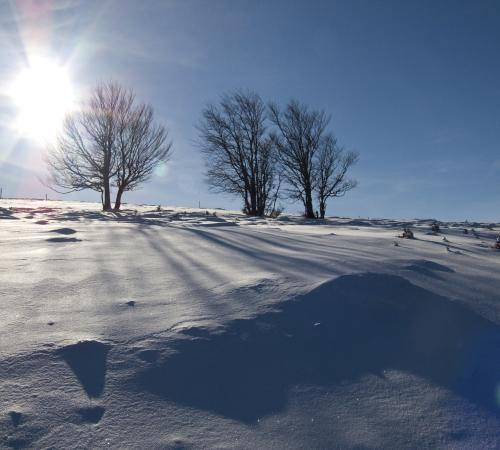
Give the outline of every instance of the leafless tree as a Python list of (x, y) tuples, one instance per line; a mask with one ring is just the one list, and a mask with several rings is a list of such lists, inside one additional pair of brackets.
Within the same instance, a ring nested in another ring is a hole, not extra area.
[(249, 215), (263, 215), (271, 210), (274, 204), (279, 184), (276, 172), (276, 156), (274, 142), (268, 137), (266, 122), (266, 107), (258, 94), (250, 92), (237, 92), (224, 95), (218, 105), (209, 105), (203, 110), (201, 123), (198, 127), (200, 138), (200, 145), (205, 156), (207, 167), (207, 180), (212, 190), (238, 196), (242, 199), (244, 212)]
[(149, 179), (158, 165), (167, 162), (171, 154), (172, 144), (168, 139), (168, 132), (163, 125), (155, 124), (153, 110), (151, 106), (144, 104), (134, 105), (133, 92), (126, 92), (128, 108), (119, 117), (116, 163), (116, 171), (115, 180), (117, 189), (115, 203), (115, 210), (120, 208), (123, 193), (134, 189)]
[(273, 135), (273, 140), (277, 146), (279, 158), (283, 169), (283, 175), (287, 184), (289, 197), (302, 201), (305, 211), (305, 216), (310, 219), (315, 217), (313, 205), (313, 192), (316, 186), (315, 173), (315, 159), (322, 142), (329, 119), (323, 111), (312, 111), (306, 106), (292, 99), (282, 112), (276, 104), (269, 104), (270, 118), (276, 126), (279, 132)]
[(114, 150), (117, 130), (116, 121), (116, 110), (120, 108), (119, 93), (116, 89), (109, 86), (100, 84), (94, 89), (88, 102), (82, 110), (71, 114), (66, 117), (62, 131), (59, 135), (56, 143), (49, 153), (48, 160), (50, 178), (49, 179), (50, 185), (68, 192), (90, 189), (101, 192), (103, 210), (111, 209), (111, 193), (110, 188), (111, 180), (115, 173), (115, 154)]
[(47, 158), (49, 170), (49, 185), (60, 192), (69, 192), (90, 189), (100, 192), (104, 211), (111, 209), (111, 189), (113, 185), (117, 188), (115, 208), (119, 210), (123, 192), (134, 188), (149, 178), (157, 165), (167, 160), (171, 150), (171, 143), (167, 141), (168, 134), (163, 125), (154, 125), (152, 108), (144, 104), (136, 105), (133, 91), (113, 82), (97, 83), (83, 109), (67, 116), (63, 128)]
[(358, 154), (351, 151), (346, 153), (343, 148), (339, 147), (335, 138), (331, 134), (327, 134), (324, 138), (320, 146), (316, 163), (316, 171), (315, 175), (316, 185), (316, 190), (319, 207), (320, 217), (324, 219), (328, 199), (334, 197), (340, 197), (358, 185), (356, 180), (345, 178), (350, 167), (356, 163), (358, 159)]

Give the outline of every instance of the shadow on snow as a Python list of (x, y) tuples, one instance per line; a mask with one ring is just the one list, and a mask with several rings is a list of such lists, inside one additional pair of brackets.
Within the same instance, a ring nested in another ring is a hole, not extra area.
[(58, 352), (70, 367), (82, 386), (89, 398), (96, 398), (100, 396), (104, 390), (105, 382), (107, 355), (110, 348), (108, 345), (97, 341), (81, 341), (61, 348)]
[(286, 405), (288, 388), (298, 384), (331, 385), (343, 380), (355, 379), (365, 374), (383, 375), (384, 369), (395, 369), (415, 374), (456, 393), (494, 414), (500, 413), (496, 395), (500, 380), (500, 330), (498, 326), (451, 300), (414, 285), (399, 276), (371, 273), (343, 276), (322, 285), (298, 299), (283, 303), (281, 310), (265, 313), (251, 320), (235, 320), (223, 330), (210, 331), (195, 328), (185, 331), (186, 336), (173, 344), (175, 353), (165, 359), (151, 362), (149, 367), (136, 375), (134, 382), (137, 388), (160, 396), (167, 400), (210, 411), (251, 424), (264, 415), (283, 410)]

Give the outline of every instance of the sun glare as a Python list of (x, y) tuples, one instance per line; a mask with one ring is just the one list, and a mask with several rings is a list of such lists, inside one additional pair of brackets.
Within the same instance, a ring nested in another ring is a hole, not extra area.
[(64, 117), (71, 109), (73, 105), (73, 94), (71, 84), (65, 68), (47, 59), (38, 58), (33, 60), (16, 78), (10, 89), (10, 94), (18, 110), (15, 127), (21, 134), (40, 141), (53, 140), (62, 124)]

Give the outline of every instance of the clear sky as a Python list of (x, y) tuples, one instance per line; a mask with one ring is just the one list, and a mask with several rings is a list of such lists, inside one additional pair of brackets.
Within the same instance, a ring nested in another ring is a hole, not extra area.
[[(216, 101), (223, 92), (243, 88), (257, 91), (265, 99), (283, 103), (292, 97), (331, 114), (331, 128), (342, 145), (360, 153), (360, 161), (353, 172), (360, 186), (342, 199), (331, 200), (328, 214), (395, 218), (432, 217), (457, 220), (500, 220), (500, 1), (386, 0), (303, 1), (283, 0), (41, 1), (0, 1), (0, 183), (5, 196), (41, 197), (48, 191), (37, 179), (43, 172), (43, 143), (13, 126), (18, 107), (9, 94), (9, 88), (32, 55), (37, 52), (65, 67), (77, 98), (98, 80), (112, 79), (134, 88), (139, 98), (153, 104), (158, 119), (168, 124), (176, 153), (166, 168), (159, 170), (152, 181), (137, 192), (127, 194), (125, 201), (184, 206), (239, 207), (239, 201), (207, 192), (203, 176), (204, 164), (194, 140), (201, 110), (207, 102)], [(69, 199), (99, 200), (98, 193), (88, 192), (65, 196)], [(289, 212), (301, 211), (301, 205), (286, 205)]]

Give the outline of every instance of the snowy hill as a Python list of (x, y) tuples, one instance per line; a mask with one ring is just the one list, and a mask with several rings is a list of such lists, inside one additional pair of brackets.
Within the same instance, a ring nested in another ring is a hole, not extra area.
[[(500, 251), (492, 248), (500, 228), (499, 224), (442, 223), (440, 233), (431, 233), (432, 220), (394, 221), (390, 220), (335, 218), (309, 222), (293, 215), (270, 219), (248, 218), (236, 212), (129, 205), (120, 213), (102, 213), (98, 204), (0, 199), (0, 448), (106, 448), (331, 449), (414, 448), (493, 449), (500, 448)], [(396, 238), (404, 226), (411, 226), (416, 239)]]

